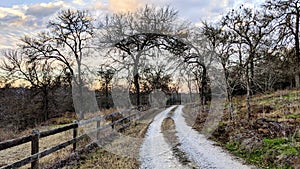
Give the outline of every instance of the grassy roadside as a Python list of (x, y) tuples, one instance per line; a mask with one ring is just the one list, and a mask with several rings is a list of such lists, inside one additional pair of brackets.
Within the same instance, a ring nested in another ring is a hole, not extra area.
[[(237, 156), (241, 157), (251, 164), (253, 164), (261, 168), (300, 168), (300, 91), (294, 90), (287, 91), (280, 91), (263, 95), (254, 95), (251, 101), (252, 114), (249, 120), (245, 118), (247, 110), (245, 102), (245, 98), (241, 97), (234, 98), (234, 107), (235, 119), (231, 121), (228, 118), (228, 114), (225, 109), (222, 119), (216, 129), (210, 137), (213, 140), (217, 141), (221, 146), (230, 151)], [(208, 109), (201, 110), (199, 106), (189, 105), (184, 108), (187, 123), (201, 133), (208, 113)], [(194, 116), (194, 120), (190, 118)]]
[[(14, 162), (22, 159), (31, 155), (31, 143), (29, 142), (24, 144), (0, 151), (0, 167)], [(74, 131), (71, 130), (63, 132), (54, 135), (39, 139), (39, 151), (42, 151), (46, 149), (57, 145), (61, 143), (70, 140), (73, 136), (73, 132)], [(67, 157), (71, 154), (73, 153), (73, 149), (72, 145), (67, 146), (67, 147), (50, 154), (44, 157), (39, 160), (39, 164), (40, 168), (47, 168), (47, 166), (57, 162), (58, 161)], [(90, 142), (90, 138), (85, 138), (77, 143), (77, 145), (78, 149), (80, 149)], [(41, 131), (45, 131), (54, 128), (59, 127), (56, 125), (52, 125), (48, 126), (40, 127), (38, 129)], [(83, 128), (79, 128), (78, 133), (79, 135), (84, 134), (85, 130)], [(28, 164), (20, 168), (30, 168), (30, 164)], [(64, 125), (60, 125), (58, 126), (62, 126)], [(28, 131), (24, 131), (25, 133)]]
[[(14, 162), (23, 159), (31, 154), (31, 146), (30, 142), (24, 144), (0, 151), (0, 167)], [(69, 124), (76, 120), (76, 113), (67, 112), (62, 116), (50, 119), (46, 122), (39, 124), (35, 129), (40, 131), (45, 131), (64, 126)], [(73, 132), (74, 131), (71, 130), (63, 132), (40, 139), (39, 147), (41, 151), (46, 149), (57, 145), (65, 141), (71, 140), (73, 136)], [(39, 160), (39, 164), (40, 168), (47, 168), (47, 166), (51, 165), (56, 162), (69, 157), (73, 152), (72, 144), (63, 149), (59, 150), (44, 157)], [(33, 128), (29, 128), (25, 130), (21, 131), (8, 129), (4, 128), (0, 128), (0, 141), (3, 141), (20, 137), (31, 134), (33, 129)], [(77, 143), (77, 147), (80, 149), (85, 147), (91, 140), (87, 138), (82, 140)], [(79, 127), (78, 134), (80, 135), (85, 133), (87, 126)], [(114, 111), (113, 109), (110, 110), (102, 111), (101, 114), (108, 114)], [(29, 168), (31, 164), (28, 164), (20, 168)], [(86, 114), (90, 116), (90, 114)]]
[[(120, 169), (135, 169), (139, 168), (139, 162), (137, 158), (127, 157), (122, 155), (116, 154), (105, 149), (106, 148), (96, 146), (92, 151), (82, 153), (75, 159), (74, 159), (63, 167), (61, 168), (70, 169), (83, 169), (90, 168), (105, 169), (109, 168)], [(148, 123), (134, 122), (125, 130), (124, 130), (123, 134), (130, 137), (139, 138), (143, 138), (145, 134), (146, 130), (147, 132)]]
[[(65, 163), (54, 168), (53, 166), (50, 168), (78, 169), (94, 168), (101, 169), (113, 168), (114, 169), (138, 169), (140, 165), (137, 156), (144, 137), (149, 125), (152, 121), (155, 116), (156, 115), (161, 112), (161, 109), (154, 109), (142, 113), (143, 115), (138, 121), (134, 121), (131, 125), (124, 130), (119, 132), (123, 138), (114, 141), (113, 147), (100, 147), (96, 144), (90, 148), (86, 148), (87, 150), (80, 152), (74, 157), (62, 163)], [(119, 152), (117, 154), (114, 150), (110, 151), (109, 148), (113, 148), (117, 149), (119, 148), (126, 151), (131, 151), (131, 154), (127, 156)], [(126, 138), (135, 138), (137, 142), (131, 143), (126, 142)], [(134, 153), (135, 157), (132, 156)], [(124, 143), (121, 142), (124, 141)]]
[[(126, 168), (138, 168), (139, 166), (138, 158), (128, 157), (109, 151), (107, 151), (107, 148), (100, 147), (96, 144), (89, 144), (92, 142), (91, 138), (87, 138), (78, 143), (78, 150), (74, 153), (72, 150), (72, 145), (67, 147), (54, 153), (40, 159), (40, 168), (71, 168)], [(133, 145), (134, 147), (127, 146), (126, 139), (117, 139), (113, 145), (117, 149), (121, 146), (125, 151), (135, 149), (130, 153), (133, 154), (138, 155), (139, 146), (141, 145), (149, 124), (153, 121), (151, 120), (163, 109), (151, 109), (142, 113), (142, 117), (137, 121), (132, 122), (130, 126), (123, 131), (117, 132), (125, 138), (135, 138), (137, 141)], [(11, 148), (0, 152), (0, 167), (23, 158), (26, 156), (30, 155), (30, 143)], [(40, 144), (41, 150), (71, 139), (72, 135), (72, 131), (68, 131), (62, 133), (47, 137), (47, 139), (41, 139)], [(41, 131), (47, 130), (62, 126), (66, 123), (70, 123), (74, 121), (75, 115), (69, 118), (67, 114), (66, 116), (55, 119), (51, 119), (51, 122), (45, 126), (37, 127)], [(32, 129), (30, 129), (17, 133), (11, 132), (5, 132), (1, 133), (4, 140), (5, 140), (26, 135), (31, 133)], [(87, 129), (91, 126), (86, 126), (79, 129), (79, 135), (84, 134)], [(108, 114), (115, 110), (108, 110), (100, 113), (104, 114)], [(29, 168), (30, 164), (23, 167), (21, 168)], [(96, 114), (91, 114), (90, 118)], [(101, 125), (105, 125), (103, 122)], [(96, 126), (92, 124), (92, 127)]]

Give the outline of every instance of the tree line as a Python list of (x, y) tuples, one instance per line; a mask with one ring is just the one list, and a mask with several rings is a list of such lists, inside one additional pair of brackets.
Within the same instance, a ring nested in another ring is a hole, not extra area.
[[(300, 88), (300, 71), (299, 66), (300, 56), (299, 31), (300, 3), (295, 0), (270, 0), (265, 2), (258, 8), (253, 9), (242, 6), (231, 10), (218, 21), (211, 23), (203, 20), (201, 26), (195, 26), (187, 20), (182, 20), (178, 11), (170, 7), (160, 7), (146, 6), (133, 12), (109, 14), (95, 19), (89, 11), (68, 9), (60, 11), (55, 18), (49, 21), (47, 29), (34, 35), (22, 37), (17, 48), (2, 51), (3, 60), (1, 66), (3, 72), (2, 81), (7, 87), (19, 80), (28, 82), (30, 88), (35, 89), (41, 93), (43, 106), (44, 120), (49, 119), (49, 92), (60, 86), (76, 87), (76, 93), (72, 95), (77, 98), (80, 118), (84, 118), (84, 93), (89, 82), (88, 74), (91, 73), (100, 84), (99, 88), (103, 91), (106, 100), (111, 99), (112, 82), (119, 72), (127, 72), (124, 76), (127, 81), (131, 94), (135, 95), (133, 103), (137, 106), (141, 105), (141, 96), (149, 94), (155, 89), (159, 89), (168, 95), (178, 92), (178, 84), (182, 81), (186, 83), (189, 94), (199, 93), (199, 101), (203, 104), (207, 104), (210, 99), (210, 92), (212, 81), (208, 72), (215, 68), (211, 66), (215, 61), (221, 66), (215, 69), (224, 73), (230, 117), (234, 119), (232, 100), (233, 95), (246, 95), (246, 100), (248, 111), (247, 115), (251, 117), (251, 107), (250, 98), (252, 94), (294, 87)], [(86, 65), (86, 60), (96, 60), (95, 57), (101, 60), (97, 66)], [(111, 107), (112, 103), (107, 103), (106, 108)]]

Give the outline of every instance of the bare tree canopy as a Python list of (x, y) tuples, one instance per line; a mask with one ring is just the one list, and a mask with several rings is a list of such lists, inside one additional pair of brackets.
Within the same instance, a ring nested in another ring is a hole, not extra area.
[[(67, 10), (63, 10), (59, 12), (56, 18), (50, 21), (48, 25), (49, 31), (38, 34), (37, 37), (33, 37), (25, 36), (22, 40), (23, 44), (21, 46), (25, 53), (30, 57), (32, 61), (37, 60), (54, 60), (60, 62), (65, 65), (73, 78), (74, 84), (78, 87), (80, 104), (82, 103), (82, 89), (83, 85), (82, 70), (82, 61), (87, 54), (89, 48), (91, 48), (91, 41), (93, 37), (94, 29), (93, 23), (93, 19), (88, 11), (74, 10), (69, 9)], [(79, 109), (81, 118), (83, 118), (83, 112)], [(74, 66), (76, 66), (76, 73)]]
[(169, 7), (161, 8), (151, 7), (147, 6), (135, 12), (127, 13), (115, 14), (111, 16), (107, 16), (103, 22), (100, 22), (99, 35), (99, 41), (97, 41), (99, 48), (108, 47), (112, 47), (114, 51), (118, 50), (124, 54), (117, 56), (110, 55), (114, 61), (118, 62), (118, 67), (126, 67), (131, 64), (132, 68), (134, 85), (137, 96), (136, 104), (140, 106), (140, 86), (139, 82), (141, 65), (142, 60), (146, 60), (146, 57), (151, 49), (167, 50), (171, 53), (178, 55), (182, 54), (186, 49), (187, 51), (186, 45), (176, 38), (180, 30), (184, 29), (189, 25), (186, 23), (178, 22), (178, 16), (177, 12)]

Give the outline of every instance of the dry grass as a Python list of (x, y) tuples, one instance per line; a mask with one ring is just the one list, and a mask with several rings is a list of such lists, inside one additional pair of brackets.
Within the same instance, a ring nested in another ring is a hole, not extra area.
[[(99, 149), (99, 150), (87, 158), (89, 158), (90, 159), (86, 161), (86, 163), (78, 167), (80, 169), (92, 168), (96, 169), (137, 169), (139, 168), (139, 164), (137, 160), (133, 158), (123, 157), (113, 154), (103, 149)], [(65, 167), (68, 168), (78, 168), (73, 166), (71, 167)]]
[(284, 90), (282, 91), (278, 91), (274, 93), (270, 94), (266, 96), (254, 96), (252, 100), (252, 104), (255, 108), (253, 109), (255, 114), (257, 114), (258, 118), (266, 118), (278, 121), (279, 122), (286, 122), (291, 124), (294, 125), (298, 123), (299, 126), (300, 122), (300, 91), (298, 90)]
[[(277, 91), (273, 93), (265, 94), (258, 94), (251, 97), (250, 103), (252, 112), (251, 115), (251, 119), (254, 120), (261, 118), (264, 118), (280, 122), (284, 122), (293, 125), (299, 126), (300, 122), (300, 90), (280, 90), (282, 91)], [(189, 125), (195, 127), (195, 125), (199, 125), (199, 122), (204, 123), (206, 119), (202, 112), (206, 112), (210, 109), (201, 109), (199, 105), (195, 104), (188, 104), (183, 109), (186, 120)], [(239, 123), (241, 119), (245, 120), (247, 112), (246, 102), (245, 100), (245, 96), (238, 96), (233, 98), (234, 115), (235, 117), (233, 123)], [(229, 121), (229, 117), (228, 113), (226, 109), (224, 109), (222, 120), (224, 122)]]
[(170, 117), (168, 117), (163, 120), (161, 128), (162, 132), (164, 132), (173, 131), (174, 133), (175, 127), (174, 120)]
[(33, 129), (29, 129), (19, 132), (18, 133), (17, 129), (13, 130), (15, 129), (0, 128), (0, 142), (7, 140), (8, 140), (20, 137), (22, 136), (31, 134)]
[[(79, 157), (78, 161), (72, 161), (71, 165), (66, 166), (63, 168), (125, 168), (139, 168), (139, 163), (136, 156), (142, 143), (149, 124), (155, 115), (161, 111), (156, 109), (154, 110), (150, 110), (146, 112), (140, 121), (134, 122), (125, 130), (119, 133), (122, 136), (126, 138), (137, 138), (137, 141), (132, 144), (130, 139), (116, 139), (112, 144), (116, 149), (121, 148), (125, 151), (131, 152), (135, 157), (121, 155), (108, 151), (108, 147), (99, 148), (93, 153), (89, 154), (85, 154)], [(0, 151), (0, 165), (3, 165), (11, 163), (30, 155), (30, 143), (21, 145), (6, 150)], [(72, 145), (65, 148), (40, 159), (40, 168), (48, 167), (61, 160), (71, 156), (72, 152)], [(72, 138), (72, 130), (68, 131), (44, 138), (40, 139), (40, 151), (49, 148)], [(40, 126), (36, 129), (43, 131), (63, 126), (59, 124), (68, 121), (67, 114), (66, 117), (59, 117), (50, 121), (52, 122), (45, 123), (42, 125), (50, 124), (54, 124), (56, 125)], [(1, 129), (1, 133), (6, 136), (3, 140), (14, 138), (26, 135), (31, 133), (33, 129), (31, 129), (18, 133), (11, 131), (6, 131), (5, 129)], [(96, 122), (83, 126), (79, 126), (79, 135), (86, 133), (86, 132), (96, 128)], [(95, 113), (86, 114), (85, 117), (90, 118), (100, 115), (109, 114), (117, 111), (116, 108)], [(78, 149), (83, 148), (95, 138), (95, 135), (91, 135), (90, 139), (86, 139), (78, 143)], [(100, 122), (102, 126), (110, 122), (111, 121)], [(68, 120), (71, 122), (76, 118), (73, 116)], [(21, 168), (28, 168), (30, 164), (23, 167)]]
[[(30, 156), (31, 150), (31, 142), (0, 151), (0, 166), (6, 165), (17, 161), (28, 156)], [(39, 151), (42, 151), (48, 148), (53, 147), (59, 144), (69, 140), (72, 139), (73, 133), (72, 129), (71, 130), (60, 133), (40, 139), (39, 146)], [(72, 146), (68, 146), (68, 147), (53, 153), (40, 159), (40, 165), (41, 167), (51, 164), (49, 163), (53, 163), (59, 159), (61, 159), (67, 157), (72, 151)], [(39, 128), (40, 131), (43, 131), (51, 129), (53, 127), (42, 127), (44, 128)], [(79, 134), (83, 134), (85, 132), (84, 131), (81, 127), (79, 130)], [(83, 141), (78, 144), (78, 147), (82, 147), (84, 143), (84, 141)], [(30, 166), (28, 165), (27, 165), (21, 168), (26, 168)]]
[(118, 109), (112, 108), (110, 109), (102, 109), (101, 111), (90, 113), (86, 113), (84, 118), (87, 119), (88, 119), (98, 116), (110, 114), (114, 112), (118, 112)]
[(80, 161), (71, 162), (73, 164), (63, 167), (66, 169), (71, 169), (75, 168), (82, 169), (90, 168), (99, 169), (106, 169), (110, 168), (117, 169), (135, 169), (139, 168), (139, 162), (137, 158), (132, 156), (132, 154), (136, 154), (138, 152), (144, 136), (148, 126), (148, 123), (140, 122), (133, 122), (122, 134), (129, 137), (134, 138), (139, 138), (139, 141), (135, 141), (134, 143), (127, 143), (125, 139), (116, 140), (111, 144), (118, 149), (121, 149), (125, 151), (130, 151), (127, 156), (121, 152), (116, 152), (115, 150), (111, 149), (112, 147), (107, 146), (99, 148), (94, 152), (90, 154), (84, 154), (79, 157)]
[(13, 128), (9, 127), (10, 128), (0, 128), (0, 142), (3, 141), (12, 139), (20, 137), (31, 134), (34, 129), (37, 129), (41, 131), (49, 130), (49, 129), (61, 126), (67, 124), (72, 123), (75, 119), (76, 121), (76, 114), (73, 112), (66, 112), (65, 114), (59, 117), (52, 118), (45, 122), (40, 123), (39, 125), (34, 128), (31, 128), (29, 127), (24, 130), (22, 130), (20, 131), (17, 127)]
[(138, 159), (139, 151), (140, 147), (143, 142), (143, 139), (150, 123), (152, 122), (153, 118), (157, 114), (162, 111), (155, 109), (144, 112), (142, 118), (138, 121), (132, 122), (130, 126), (121, 132), (117, 133), (117, 135), (121, 136), (120, 139), (116, 139), (107, 146), (101, 147), (96, 150), (92, 153), (83, 154), (78, 157), (79, 160), (73, 161), (69, 164), (62, 168), (69, 169), (77, 168), (84, 169), (89, 168), (102, 169), (106, 169), (110, 168), (117, 169), (135, 169), (139, 168), (139, 163)]
[[(4, 150), (0, 151), (0, 167), (17, 161), (30, 155), (31, 151), (31, 142), (24, 144)], [(42, 151), (48, 148), (52, 147), (69, 140), (72, 139), (73, 134), (73, 130), (71, 130), (60, 133), (40, 139), (39, 147), (39, 151)], [(56, 162), (57, 160), (66, 158), (73, 152), (71, 145), (67, 147), (51, 154), (40, 159), (40, 167), (43, 168), (43, 167)], [(66, 113), (64, 116), (51, 119), (47, 122), (40, 125), (52, 124), (48, 126), (40, 126), (36, 128), (40, 131), (44, 131), (63, 126), (61, 124), (67, 123), (71, 123), (75, 118), (74, 113)], [(31, 134), (33, 129), (28, 129), (20, 132), (16, 132), (16, 130), (9, 130), (4, 128), (0, 128), (0, 141), (12, 139)], [(84, 126), (80, 126), (78, 130), (79, 135), (86, 133), (88, 131), (96, 128), (96, 123), (91, 123)], [(81, 148), (89, 143), (89, 139), (85, 139), (85, 140), (78, 142), (78, 148)], [(114, 109), (110, 109), (101, 112), (100, 111), (101, 115), (111, 113), (115, 111)], [(27, 168), (30, 166), (28, 165), (21, 167), (23, 168)], [(101, 126), (106, 124), (110, 122), (102, 123), (101, 122)], [(90, 117), (92, 117), (91, 114), (86, 114)], [(97, 114), (93, 114), (94, 116)]]

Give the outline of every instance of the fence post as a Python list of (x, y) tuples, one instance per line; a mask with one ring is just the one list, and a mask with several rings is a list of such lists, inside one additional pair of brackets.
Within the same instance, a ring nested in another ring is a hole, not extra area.
[(100, 121), (102, 120), (97, 120), (97, 140), (101, 139), (100, 138), (100, 130), (99, 132), (100, 125)]
[[(73, 130), (73, 138), (74, 140), (77, 136), (78, 132), (78, 122), (75, 120), (74, 122), (75, 126)], [(73, 150), (75, 153), (76, 149), (76, 145), (77, 141), (73, 143)]]
[[(33, 130), (32, 133), (31, 149), (31, 155), (33, 155), (39, 152), (39, 137), (40, 135), (39, 130), (35, 129), (37, 130)], [(38, 169), (39, 167), (39, 159), (36, 159), (38, 160), (32, 162), (31, 165), (31, 169)]]

